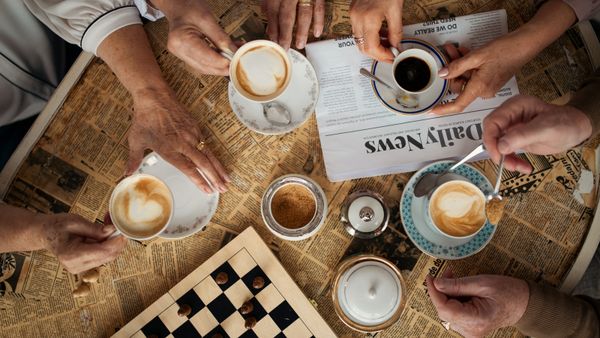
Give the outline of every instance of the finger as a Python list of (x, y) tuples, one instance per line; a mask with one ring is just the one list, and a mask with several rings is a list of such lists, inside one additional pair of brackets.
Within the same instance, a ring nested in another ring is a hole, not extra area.
[(309, 6), (298, 6), (297, 16), (296, 23), (296, 49), (302, 49), (305, 47), (307, 40), (313, 13), (313, 5)]
[(513, 171), (517, 171), (524, 174), (529, 174), (532, 172), (533, 168), (529, 162), (514, 154), (505, 156), (504, 166), (506, 170)]
[(188, 157), (202, 173), (206, 178), (210, 185), (221, 192), (226, 192), (227, 190), (225, 182), (221, 177), (214, 166), (209, 160), (204, 153), (191, 146), (185, 146), (183, 153), (184, 156)]
[(457, 48), (461, 55), (462, 56), (464, 56), (470, 53), (470, 49), (466, 47), (462, 46), (460, 46)]
[(280, 0), (266, 0), (266, 10), (268, 23), (267, 28), (267, 34), (270, 40), (274, 42), (278, 42), (279, 34), (279, 23), (278, 19), (280, 6)]
[(205, 149), (204, 152), (219, 174), (222, 179), (226, 182), (229, 183), (232, 181), (230, 176), (225, 168), (222, 164), (210, 150)]
[(72, 219), (65, 225), (65, 230), (72, 234), (84, 237), (93, 239), (97, 241), (103, 240), (109, 236), (115, 230), (114, 226), (110, 224), (104, 225), (96, 223), (91, 222), (78, 215), (68, 215)]
[(476, 276), (472, 276), (460, 278), (438, 278), (433, 280), (433, 284), (437, 290), (447, 295), (455, 297), (460, 296), (485, 296), (487, 288), (486, 280), (485, 276), (478, 275)]
[(450, 86), (450, 90), (452, 93), (459, 94), (466, 88), (467, 80), (461, 77), (449, 80)]
[(228, 72), (223, 71), (229, 67), (229, 61), (207, 45), (202, 36), (196, 31), (186, 30), (188, 31), (180, 31), (169, 35), (168, 45), (168, 49), (187, 64), (204, 74), (219, 75), (227, 75)]
[(142, 143), (133, 141), (135, 143), (130, 142), (130, 148), (128, 156), (128, 160), (126, 166), (125, 175), (129, 176), (135, 172), (140, 166), (144, 156), (144, 152), (145, 148)]
[(432, 109), (433, 114), (442, 115), (457, 113), (464, 111), (464, 109), (478, 97), (479, 90), (475, 89), (480, 87), (476, 83), (476, 79), (468, 81), (464, 89), (455, 100), (454, 102), (449, 103), (442, 105), (437, 106)]
[(475, 53), (471, 53), (467, 55), (454, 60), (445, 67), (439, 70), (438, 75), (443, 78), (450, 79), (458, 77), (462, 75), (466, 72), (475, 69), (481, 65), (478, 57)]
[(324, 27), (325, 9), (325, 0), (315, 0), (314, 5), (313, 29), (313, 33), (316, 38), (320, 37), (323, 32)]
[[(237, 49), (230, 37), (217, 22), (213, 15), (206, 15), (200, 24), (203, 32), (208, 38), (217, 48), (219, 50), (230, 52), (233, 52)], [(210, 12), (208, 9), (207, 11), (209, 14)]]
[(446, 43), (445, 45), (444, 43), (444, 49), (448, 55), (451, 61), (452, 60), (460, 59), (461, 55), (458, 49), (454, 44), (450, 43)]
[(367, 55), (379, 61), (391, 63), (394, 58), (394, 56), (391, 51), (387, 49), (382, 46), (379, 34), (380, 25), (369, 27), (364, 33), (365, 43), (364, 50)]
[(522, 149), (525, 149), (534, 144), (552, 137), (551, 129), (546, 126), (542, 126), (532, 121), (534, 123), (523, 123), (515, 124), (506, 129), (503, 136), (500, 137), (498, 141), (498, 151), (502, 154), (510, 154)]
[(279, 21), (279, 44), (287, 50), (291, 45), (293, 26), (296, 19), (297, 0), (286, 0), (281, 3), (279, 15), (278, 19)]
[(209, 194), (215, 192), (210, 186), (207, 181), (198, 171), (196, 165), (183, 155), (181, 154), (170, 154), (165, 156), (161, 155), (166, 160), (182, 172), (199, 188), (205, 192)]
[[(355, 11), (353, 6), (355, 2), (353, 0), (350, 11), (350, 16), (352, 32), (354, 38), (364, 38), (363, 15), (357, 11)], [(356, 43), (357, 47), (361, 53), (365, 54), (364, 47), (364, 43), (360, 44)]]
[(386, 19), (388, 27), (388, 33), (387, 35), (391, 46), (398, 48), (400, 45), (402, 38), (403, 30), (402, 23), (402, 19), (401, 12), (392, 10), (386, 14)]
[(126, 247), (127, 239), (122, 236), (117, 236), (98, 243), (88, 243), (80, 242), (73, 246), (73, 251), (77, 253), (77, 258), (78, 262), (77, 266), (69, 269), (69, 272), (74, 273), (80, 273), (113, 261), (122, 251)]
[(443, 278), (453, 278), (454, 276), (452, 269), (449, 268), (445, 270), (442, 275)]

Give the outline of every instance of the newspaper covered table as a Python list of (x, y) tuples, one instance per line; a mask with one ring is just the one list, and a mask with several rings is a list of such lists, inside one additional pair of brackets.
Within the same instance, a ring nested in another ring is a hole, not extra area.
[[(166, 50), (167, 22), (146, 24), (154, 51), (166, 77), (181, 101), (199, 122), (205, 135), (209, 135), (209, 145), (233, 175), (230, 191), (222, 196), (217, 213), (204, 232), (179, 241), (155, 240), (142, 243), (131, 242), (117, 260), (101, 268), (100, 283), (94, 285), (89, 296), (75, 299), (70, 295), (79, 278), (65, 272), (53, 256), (43, 251), (5, 254), (1, 255), (0, 296), (0, 337), (46, 337), (50, 336), (105, 337), (113, 334), (248, 226), (254, 226), (275, 253), (301, 289), (336, 333), (341, 336), (360, 336), (344, 326), (333, 310), (329, 287), (334, 268), (344, 255), (360, 252), (370, 252), (390, 258), (400, 267), (407, 282), (407, 306), (400, 321), (383, 333), (383, 337), (410, 336), (454, 336), (443, 329), (425, 292), (424, 279), (427, 274), (437, 275), (450, 265), (458, 276), (480, 273), (497, 273), (532, 279), (538, 282), (558, 286), (565, 281), (585, 239), (593, 216), (597, 192), (596, 143), (555, 156), (527, 156), (535, 171), (528, 177), (506, 172), (503, 176), (503, 194), (512, 196), (505, 217), (491, 243), (480, 253), (462, 261), (447, 262), (422, 255), (410, 242), (402, 230), (397, 204), (410, 174), (389, 175), (336, 183), (327, 181), (314, 117), (293, 133), (275, 137), (262, 136), (247, 130), (237, 121), (228, 104), (226, 79), (196, 74)], [(100, 223), (106, 210), (109, 193), (123, 172), (127, 155), (126, 133), (130, 123), (131, 98), (103, 62), (85, 54), (78, 61), (34, 126), (27, 139), (0, 176), (0, 192), (5, 202), (40, 212), (73, 212)], [(288, 243), (274, 238), (262, 224), (259, 207), (262, 193), (272, 179), (287, 173), (300, 173), (310, 176), (322, 186), (329, 201), (329, 215), (321, 231), (309, 240)], [(577, 30), (571, 30), (516, 75), (520, 91), (553, 101), (574, 89), (592, 68)], [(382, 236), (372, 241), (352, 240), (338, 220), (340, 207), (348, 193), (359, 188), (367, 188), (383, 194), (392, 211), (390, 226)], [(530, 1), (407, 1), (403, 12), (405, 24), (505, 8), (510, 30), (514, 30), (536, 12)], [(263, 35), (263, 20), (258, 0), (241, 5), (234, 0), (208, 1), (220, 22), (233, 37), (255, 38)], [(348, 0), (336, 1), (327, 4), (326, 38), (350, 34)], [(474, 164), (489, 177), (493, 177), (496, 166), (487, 160)], [(496, 338), (521, 336), (513, 328), (507, 328), (493, 333)]]

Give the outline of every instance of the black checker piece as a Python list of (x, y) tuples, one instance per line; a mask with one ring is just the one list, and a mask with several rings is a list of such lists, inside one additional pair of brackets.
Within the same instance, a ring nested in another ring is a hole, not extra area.
[(217, 285), (221, 288), (221, 290), (225, 291), (226, 290), (231, 286), (238, 280), (239, 280), (239, 277), (228, 262), (225, 262), (225, 263), (211, 273), (211, 277), (216, 281), (216, 280), (217, 275), (221, 272), (225, 272), (227, 274), (228, 278), (228, 282), (221, 285)]
[(189, 291), (182, 296), (176, 301), (179, 306), (187, 305), (191, 307), (191, 311), (187, 318), (191, 318), (192, 317), (205, 307), (205, 305), (202, 301), (197, 294), (194, 289), (190, 289)]
[[(257, 265), (250, 271), (245, 275), (242, 278), (242, 279), (244, 283), (251, 292), (254, 295), (258, 294), (263, 289), (268, 286), (271, 282), (265, 274), (263, 270)], [(257, 289), (254, 288), (252, 284), (255, 277), (256, 277), (259, 276), (263, 278), (264, 280), (264, 284), (263, 288)]]

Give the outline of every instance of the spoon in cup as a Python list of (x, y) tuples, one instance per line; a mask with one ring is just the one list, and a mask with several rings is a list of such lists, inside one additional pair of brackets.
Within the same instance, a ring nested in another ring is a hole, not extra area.
[(406, 108), (416, 108), (420, 105), (415, 95), (407, 93), (398, 88), (393, 87), (375, 75), (364, 68), (360, 68), (360, 74), (384, 86), (393, 92), (397, 103)]

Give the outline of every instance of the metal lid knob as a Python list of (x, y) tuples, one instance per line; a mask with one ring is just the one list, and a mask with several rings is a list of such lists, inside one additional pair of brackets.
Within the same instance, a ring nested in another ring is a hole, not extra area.
[(389, 219), (389, 210), (385, 204), (382, 196), (374, 192), (367, 190), (358, 190), (349, 195), (343, 205), (341, 211), (341, 220), (349, 234), (355, 237), (363, 239), (368, 239), (373, 238), (379, 235), (386, 229)]

